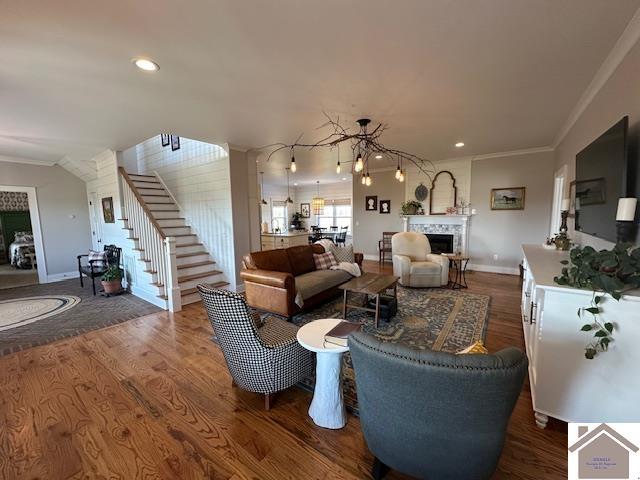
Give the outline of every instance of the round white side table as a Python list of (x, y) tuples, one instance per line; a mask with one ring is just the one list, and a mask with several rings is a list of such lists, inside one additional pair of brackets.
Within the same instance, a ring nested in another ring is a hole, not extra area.
[(324, 342), (324, 335), (343, 320), (337, 319), (319, 319), (311, 322), (303, 326), (298, 330), (297, 337), (298, 342), (306, 349), (315, 352), (317, 356), (315, 390), (309, 410), (309, 415), (317, 426), (332, 429), (339, 429), (344, 427), (347, 419), (343, 399), (341, 368), (342, 362), (342, 353), (349, 351), (348, 347), (344, 347)]

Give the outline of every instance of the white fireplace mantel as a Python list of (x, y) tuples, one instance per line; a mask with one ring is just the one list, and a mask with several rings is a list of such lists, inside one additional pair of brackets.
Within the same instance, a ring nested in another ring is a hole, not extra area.
[(469, 224), (471, 219), (471, 215), (459, 215), (408, 215), (402, 216), (403, 222), (403, 231), (415, 231), (423, 233), (431, 233), (450, 234), (454, 236), (454, 250), (459, 251), (464, 255), (468, 255)]

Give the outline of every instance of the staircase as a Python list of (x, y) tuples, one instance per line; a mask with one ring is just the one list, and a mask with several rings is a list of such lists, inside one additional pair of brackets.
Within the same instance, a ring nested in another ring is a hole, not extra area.
[(195, 286), (204, 283), (216, 288), (223, 288), (229, 285), (224, 279), (222, 271), (216, 269), (216, 265), (203, 244), (188, 225), (173, 197), (156, 175), (129, 174), (121, 166), (119, 170), (123, 181), (124, 212), (127, 216), (132, 215), (137, 219), (123, 218), (125, 229), (129, 231), (129, 239), (135, 242), (135, 250), (139, 255), (138, 260), (145, 263), (143, 271), (149, 284), (157, 290), (157, 296), (167, 301), (169, 293), (166, 283), (170, 282), (171, 275), (165, 274), (161, 271), (167, 256), (164, 250), (151, 240), (141, 241), (143, 234), (148, 240), (150, 229), (160, 239), (175, 238), (175, 271), (170, 264), (170, 270), (175, 272), (180, 294), (181, 306), (201, 300)]

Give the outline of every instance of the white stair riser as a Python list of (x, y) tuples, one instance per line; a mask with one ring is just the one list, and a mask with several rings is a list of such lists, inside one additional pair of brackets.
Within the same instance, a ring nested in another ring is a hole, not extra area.
[(196, 243), (198, 240), (196, 235), (186, 235), (188, 236), (176, 237), (176, 245), (178, 246), (187, 244)]
[(182, 226), (180, 227), (163, 227), (162, 229), (166, 236), (173, 236), (180, 235), (191, 234), (191, 228), (188, 226)]
[(156, 218), (157, 221), (160, 226), (164, 228), (167, 227), (182, 227), (186, 226), (185, 220), (180, 218), (181, 219), (174, 219), (176, 218), (168, 219)]
[(182, 305), (185, 305), (198, 302), (202, 300), (201, 299), (199, 292), (195, 292), (181, 297)]
[[(175, 206), (171, 197), (165, 196), (158, 196), (142, 195), (142, 198), (145, 203), (150, 204), (148, 203), (157, 204), (159, 203), (164, 204), (170, 204), (174, 206)], [(151, 207), (155, 207), (155, 205), (151, 205)]]
[(214, 264), (209, 264), (205, 265), (196, 266), (192, 267), (182, 268), (178, 270), (178, 276), (180, 277), (188, 275), (192, 275), (202, 273), (209, 271), (213, 268), (215, 268)]
[(198, 255), (190, 256), (189, 257), (177, 258), (177, 265), (179, 266), (211, 260), (209, 254), (205, 252)]
[(164, 215), (170, 217), (178, 215), (177, 207), (174, 204), (171, 203), (167, 204), (162, 204), (148, 205), (149, 209), (152, 211), (152, 215), (156, 218), (163, 218), (160, 216)]
[(143, 284), (152, 284), (156, 282), (157, 282), (157, 275), (158, 274), (141, 271), (136, 273), (138, 283)]
[(183, 290), (191, 288), (195, 288), (198, 284), (205, 283), (213, 283), (224, 280), (222, 274), (218, 274), (214, 275), (209, 276), (183, 282), (179, 284), (181, 290)]
[(143, 196), (152, 195), (167, 194), (165, 190), (164, 189), (160, 190), (156, 190), (157, 187), (150, 186), (154, 188), (143, 188), (145, 187), (138, 188), (138, 193)]
[(203, 245), (199, 245), (187, 246), (176, 245), (176, 253), (178, 254), (182, 254), (198, 252), (202, 251), (204, 247)]

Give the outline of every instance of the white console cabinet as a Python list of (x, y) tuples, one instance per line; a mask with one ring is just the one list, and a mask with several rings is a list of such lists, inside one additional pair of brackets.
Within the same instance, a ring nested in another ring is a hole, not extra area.
[(568, 258), (568, 252), (549, 250), (537, 245), (523, 245), (524, 273), (522, 293), (522, 318), (526, 350), (529, 361), (529, 376), (536, 423), (541, 428), (545, 427), (549, 416), (569, 422), (640, 422), (640, 296), (629, 294), (623, 296), (619, 302), (609, 297), (599, 304), (603, 307), (602, 321), (613, 322), (615, 328), (609, 350), (588, 361), (584, 356), (584, 348), (594, 333), (579, 331), (582, 325), (589, 322), (589, 315), (578, 318), (577, 312), (580, 307), (589, 306), (593, 292), (558, 286), (553, 280), (553, 276), (559, 275), (562, 267), (560, 261)]

